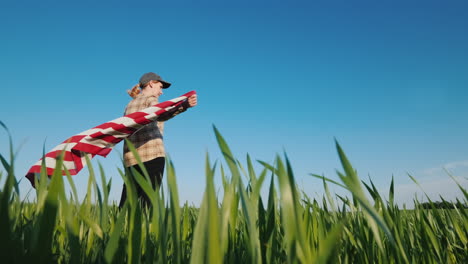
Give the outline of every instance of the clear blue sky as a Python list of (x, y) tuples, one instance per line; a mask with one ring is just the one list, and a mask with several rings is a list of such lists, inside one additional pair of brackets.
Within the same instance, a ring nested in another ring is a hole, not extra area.
[[(199, 106), (166, 123), (165, 138), (166, 148), (176, 167), (181, 200), (197, 204), (201, 200), (205, 184), (204, 163), (206, 151), (215, 160), (221, 158), (211, 125), (216, 125), (228, 142), (237, 158), (244, 162), (247, 152), (255, 159), (272, 162), (276, 153), (288, 152), (298, 181), (307, 194), (320, 197), (323, 189), (320, 181), (307, 175), (315, 172), (337, 180), (335, 169), (341, 170), (333, 139), (338, 140), (362, 178), (370, 177), (383, 192), (387, 192), (392, 174), (396, 180), (398, 201), (410, 203), (418, 188), (406, 175), (411, 173), (434, 199), (440, 194), (449, 199), (462, 196), (443, 169), (447, 168), (467, 189), (468, 185), (468, 16), (468, 1), (196, 1), (9, 1), (0, 3), (0, 82), (1, 90), (0, 119), (10, 128), (16, 149), (20, 147), (16, 162), (18, 179), (41, 157), (44, 143), (47, 151), (70, 136), (120, 116), (130, 98), (126, 93), (137, 81), (142, 73), (153, 71), (174, 84), (161, 98), (161, 102), (195, 89), (199, 96)], [(117, 173), (122, 145), (118, 145), (108, 158), (95, 158), (105, 166), (107, 177), (113, 177), (112, 199), (119, 200), (122, 182)], [(75, 177), (80, 194), (84, 194), (88, 173), (85, 169)], [(7, 155), (6, 132), (0, 132), (0, 152)], [(32, 188), (24, 179), (20, 185), (23, 196)]]

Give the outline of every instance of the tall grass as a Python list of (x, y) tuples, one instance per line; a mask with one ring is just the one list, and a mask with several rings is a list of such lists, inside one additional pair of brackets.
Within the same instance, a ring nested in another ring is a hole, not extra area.
[[(297, 186), (290, 160), (286, 155), (277, 156), (273, 165), (259, 160), (263, 167), (261, 171), (255, 172), (252, 160), (248, 155), (245, 164), (235, 158), (218, 130), (214, 127), (214, 133), (225, 161), (213, 164), (207, 153), (205, 175), (206, 185), (202, 201), (198, 209), (186, 204), (180, 208), (174, 165), (168, 160), (166, 178), (169, 190), (152, 190), (146, 171), (136, 175), (136, 181), (151, 198), (151, 208), (142, 207), (136, 197), (135, 186), (119, 171), (126, 184), (128, 197), (126, 204), (120, 209), (108, 202), (112, 183), (100, 165), (97, 175), (90, 165), (86, 197), (80, 202), (71, 176), (53, 175), (49, 184), (44, 173), (38, 179), (35, 203), (21, 201), (14, 170), (15, 155), (11, 141), (8, 155), (0, 155), (3, 168), (0, 175), (6, 181), (0, 191), (0, 258), (3, 263), (251, 263), (468, 263), (468, 211), (464, 209), (419, 209), (417, 199), (414, 211), (396, 206), (393, 179), (390, 185), (388, 200), (384, 200), (372, 182), (361, 181), (339, 144), (335, 145), (344, 171), (338, 173), (342, 183), (317, 175), (325, 186), (322, 200), (311, 199)], [(331, 182), (349, 190), (351, 197), (332, 196), (328, 186)], [(222, 179), (222, 195), (217, 194), (214, 182), (215, 176)], [(465, 198), (458, 204), (467, 204), (468, 192), (459, 184)], [(64, 179), (71, 185), (71, 195), (65, 193)], [(267, 195), (262, 197), (259, 190), (265, 185), (268, 189)]]

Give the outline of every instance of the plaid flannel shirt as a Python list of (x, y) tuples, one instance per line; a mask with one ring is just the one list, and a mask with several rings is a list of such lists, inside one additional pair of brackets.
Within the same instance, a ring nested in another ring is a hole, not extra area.
[[(164, 122), (154, 121), (146, 125), (129, 137), (127, 138), (135, 147), (142, 162), (145, 162), (160, 157), (165, 157), (165, 150), (163, 142), (163, 138)], [(133, 113), (158, 103), (158, 100), (156, 96), (146, 96), (140, 93), (131, 101), (130, 101), (125, 110), (125, 115)], [(137, 164), (137, 161), (133, 154), (129, 149), (126, 143), (124, 143), (124, 163), (126, 167), (129, 167)], [(165, 121), (173, 117), (182, 112), (186, 111), (188, 104), (184, 104), (171, 115), (164, 119)]]

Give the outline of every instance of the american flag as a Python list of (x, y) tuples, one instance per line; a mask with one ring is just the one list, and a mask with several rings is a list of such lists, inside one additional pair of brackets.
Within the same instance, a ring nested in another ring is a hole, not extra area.
[(86, 156), (91, 160), (96, 154), (105, 157), (109, 154), (114, 146), (121, 141), (131, 135), (150, 122), (156, 121), (177, 110), (178, 107), (192, 95), (196, 94), (195, 90), (182, 95), (182, 96), (166, 101), (133, 113), (102, 124), (73, 136), (63, 142), (54, 148), (30, 168), (26, 176), (34, 188), (35, 177), (41, 172), (41, 167), (44, 159), (46, 170), (49, 177), (53, 174), (56, 167), (57, 160), (62, 152), (64, 158), (63, 162), (62, 175), (66, 175), (66, 170), (72, 175), (76, 175), (86, 164)]

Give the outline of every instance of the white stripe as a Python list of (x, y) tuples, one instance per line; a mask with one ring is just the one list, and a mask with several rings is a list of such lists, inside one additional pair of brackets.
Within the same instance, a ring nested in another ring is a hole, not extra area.
[[(45, 159), (45, 164), (47, 168), (55, 169), (57, 162), (57, 160), (53, 158), (47, 157)], [(75, 169), (76, 169), (75, 163), (72, 161), (63, 161), (63, 166), (65, 166), (68, 170)], [(92, 157), (92, 154), (87, 154), (80, 158), (82, 163), (84, 167), (85, 166), (87, 165), (86, 160), (86, 156), (88, 156), (91, 161)], [(41, 159), (33, 165), (42, 166), (42, 161)]]
[(59, 150), (62, 151), (62, 150), (69, 151), (77, 144), (75, 143), (62, 143), (52, 149), (47, 153)]
[[(47, 168), (50, 168), (55, 169), (57, 161), (56, 159), (48, 157), (46, 157), (45, 160), (45, 164)], [(64, 166), (66, 166), (68, 170), (72, 169), (76, 169), (74, 162), (70, 161), (63, 161)], [(35, 164), (36, 165), (41, 166), (42, 164), (42, 159)], [(84, 159), (84, 163), (82, 164), (86, 164)], [(82, 160), (83, 162), (83, 159)]]
[(112, 147), (112, 146), (116, 144), (112, 143), (110, 143), (101, 139), (94, 138), (90, 137), (86, 137), (86, 138), (79, 142), (83, 143), (95, 146), (95, 147), (104, 148)]

